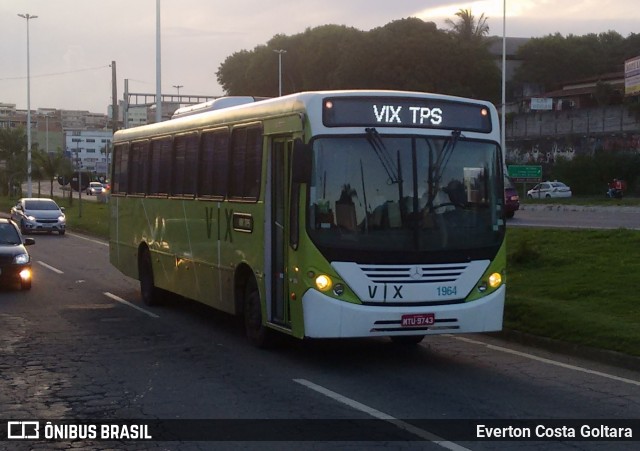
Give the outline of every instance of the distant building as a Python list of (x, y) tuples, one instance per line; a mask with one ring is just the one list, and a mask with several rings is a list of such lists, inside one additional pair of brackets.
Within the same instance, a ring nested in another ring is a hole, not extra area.
[[(144, 125), (148, 123), (148, 106), (130, 106), (126, 111), (125, 128), (130, 128), (139, 126)], [(121, 107), (120, 110), (124, 110)]]
[(102, 130), (65, 130), (65, 155), (71, 159), (75, 168), (89, 172), (94, 172), (98, 175), (106, 175), (113, 136), (112, 131)]
[[(59, 149), (77, 165), (87, 171), (106, 174), (108, 165), (107, 159), (113, 136), (110, 126), (110, 119), (107, 115), (81, 110), (63, 110), (51, 108), (42, 108), (31, 112), (31, 122), (32, 148), (51, 152), (55, 152)], [(27, 110), (16, 110), (16, 104), (0, 103), (0, 128), (14, 128), (27, 126)]]
[(544, 93), (543, 97), (553, 99), (554, 109), (558, 111), (564, 110), (612, 105), (622, 103), (625, 91), (625, 81), (624, 72), (618, 72), (616, 73), (610, 73), (566, 83), (561, 89)]

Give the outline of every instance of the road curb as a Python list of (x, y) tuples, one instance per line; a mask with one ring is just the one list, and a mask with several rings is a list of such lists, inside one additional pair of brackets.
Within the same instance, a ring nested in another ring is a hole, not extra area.
[(617, 205), (605, 206), (586, 206), (578, 205), (556, 204), (531, 204), (521, 203), (519, 210), (536, 211), (545, 211), (568, 212), (572, 211), (581, 212), (604, 212), (627, 213), (640, 213), (640, 207), (632, 206), (621, 206)]

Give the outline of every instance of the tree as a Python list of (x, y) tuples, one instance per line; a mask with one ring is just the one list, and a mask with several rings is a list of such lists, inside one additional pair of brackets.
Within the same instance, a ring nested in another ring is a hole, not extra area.
[(637, 35), (632, 34), (626, 39), (614, 31), (597, 34), (592, 33), (583, 36), (569, 35), (565, 37), (560, 33), (532, 39), (518, 49), (517, 59), (523, 62), (515, 71), (515, 81), (523, 83), (535, 83), (543, 85), (545, 90), (549, 91), (562, 88), (563, 83), (595, 77), (603, 74), (610, 73), (622, 72), (624, 60), (637, 55), (640, 42)]
[(335, 89), (383, 89), (434, 92), (444, 94), (460, 95), (494, 101), (500, 97), (500, 71), (487, 47), (487, 40), (483, 37), (487, 32), (486, 20), (483, 15), (479, 24), (473, 23), (480, 38), (472, 41), (461, 40), (449, 32), (438, 29), (434, 23), (412, 18), (397, 20), (366, 32), (340, 25), (323, 25), (292, 36), (276, 35), (264, 45), (260, 45), (249, 51), (244, 50), (233, 54), (218, 67), (217, 78), (227, 95), (276, 96), (278, 87), (278, 59), (273, 50), (283, 49), (287, 52), (283, 57), (283, 93)]
[(9, 129), (0, 129), (0, 160), (5, 162), (4, 168), (1, 173), (2, 179), (2, 191), (6, 194), (13, 194), (12, 186), (20, 186), (27, 174), (27, 166), (26, 155), (27, 139), (24, 127)]
[(70, 160), (64, 156), (63, 149), (59, 148), (54, 152), (47, 152), (40, 150), (34, 153), (34, 161), (40, 172), (42, 178), (49, 180), (50, 184), (50, 197), (53, 197), (53, 188), (54, 178), (60, 175), (69, 176), (73, 171), (72, 164)]
[(470, 42), (477, 42), (482, 40), (489, 32), (488, 19), (483, 12), (477, 22), (470, 9), (461, 9), (454, 14), (459, 18), (455, 21), (451, 19), (446, 19), (445, 23), (450, 27), (452, 33), (456, 35), (460, 40)]

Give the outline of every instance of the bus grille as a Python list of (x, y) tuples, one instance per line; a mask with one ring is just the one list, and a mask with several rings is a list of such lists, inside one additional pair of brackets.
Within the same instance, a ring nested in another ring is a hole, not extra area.
[(399, 266), (371, 265), (359, 265), (360, 269), (372, 283), (395, 283), (400, 284), (423, 283), (453, 283), (463, 274), (468, 267), (468, 264), (462, 263), (456, 264), (430, 264)]

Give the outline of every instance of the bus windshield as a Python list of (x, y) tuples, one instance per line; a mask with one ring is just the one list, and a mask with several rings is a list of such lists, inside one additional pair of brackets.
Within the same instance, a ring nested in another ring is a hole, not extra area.
[(503, 200), (500, 150), (497, 143), (465, 139), (458, 131), (446, 137), (379, 135), (375, 129), (368, 129), (365, 136), (320, 137), (313, 141), (313, 169), (310, 193), (309, 229), (311, 238), (321, 250), (329, 251), (335, 260), (343, 250), (346, 258), (355, 259), (361, 250), (366, 254), (385, 252), (425, 259), (425, 252), (470, 251), (498, 247), (503, 239), (504, 229), (502, 216)]

